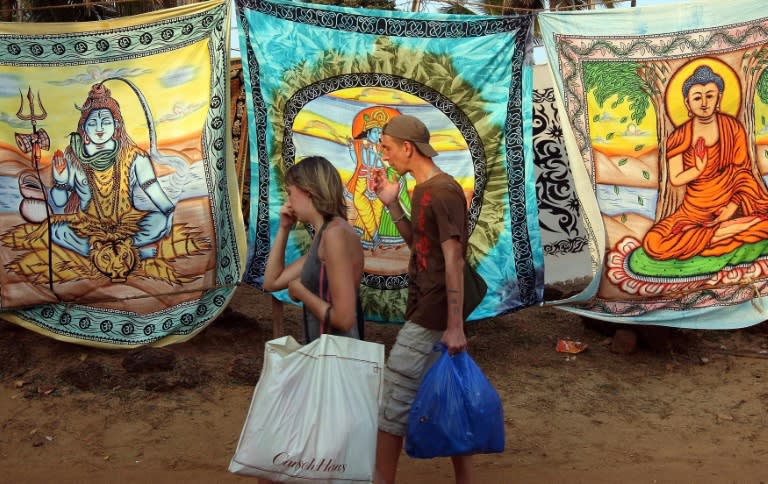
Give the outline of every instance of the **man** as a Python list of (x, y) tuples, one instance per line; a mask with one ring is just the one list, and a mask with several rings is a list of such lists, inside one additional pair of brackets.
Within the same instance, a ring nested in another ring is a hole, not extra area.
[[(389, 212), (401, 235), (411, 249), (406, 322), (400, 330), (387, 362), (383, 403), (380, 409), (375, 483), (380, 484), (393, 484), (407, 426), (408, 414), (423, 376), (438, 354), (432, 350), (435, 343), (441, 340), (452, 354), (466, 350), (467, 343), (463, 327), (463, 275), (467, 236), (466, 201), (462, 188), (451, 176), (441, 171), (431, 159), (438, 154), (429, 143), (430, 135), (425, 125), (413, 116), (401, 115), (393, 118), (384, 126), (380, 144), (384, 159), (401, 176), (410, 172), (416, 182), (412, 200), (412, 219), (408, 218), (398, 201), (399, 183), (389, 180), (380, 172), (374, 173), (373, 188)], [(470, 456), (453, 456), (456, 483), (473, 483), (474, 475)]]

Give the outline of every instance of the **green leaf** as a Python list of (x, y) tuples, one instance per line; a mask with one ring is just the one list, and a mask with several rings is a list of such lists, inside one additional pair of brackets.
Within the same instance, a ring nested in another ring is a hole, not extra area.
[(614, 193), (617, 195), (619, 195), (620, 191), (620, 187), (618, 185), (614, 185)]
[(614, 136), (615, 133), (613, 132), (611, 132), (607, 134), (606, 137), (607, 140), (611, 140)]
[(639, 144), (634, 147), (634, 151), (639, 151), (643, 149), (644, 145), (645, 144)]
[(622, 214), (621, 217), (621, 223), (626, 223), (628, 219), (626, 214)]
[(622, 166), (628, 163), (628, 158), (623, 158), (618, 161), (618, 166)]
[(627, 123), (625, 122), (629, 119), (627, 118), (629, 117), (625, 116), (620, 119), (620, 123)]
[(638, 203), (640, 206), (644, 206), (644, 201), (642, 197), (640, 196), (638, 196)]
[(598, 114), (594, 116), (593, 115), (593, 119), (592, 117), (594, 123), (597, 123), (599, 121), (600, 117), (600, 115)]
[(650, 180), (650, 173), (648, 171), (644, 170), (642, 172), (643, 177), (647, 180)]

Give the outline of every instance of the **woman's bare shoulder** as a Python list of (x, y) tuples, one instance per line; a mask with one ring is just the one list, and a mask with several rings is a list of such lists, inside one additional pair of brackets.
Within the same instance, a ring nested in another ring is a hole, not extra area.
[(353, 243), (359, 245), (359, 237), (350, 224), (345, 220), (337, 217), (326, 228), (323, 238), (323, 242), (328, 241), (335, 245), (335, 244), (348, 243)]

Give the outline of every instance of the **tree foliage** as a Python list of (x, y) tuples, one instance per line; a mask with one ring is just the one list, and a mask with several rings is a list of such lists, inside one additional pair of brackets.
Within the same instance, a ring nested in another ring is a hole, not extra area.
[(481, 13), (487, 15), (515, 15), (531, 11), (564, 11), (588, 9), (598, 5), (607, 8), (615, 8), (615, 3), (622, 3), (619, 0), (516, 0), (457, 0), (453, 1), (446, 1), (447, 5), (439, 10), (444, 13), (471, 14)]
[(311, 0), (310, 3), (348, 7), (354, 7), (384, 10), (395, 10), (395, 4), (394, 0)]
[(618, 97), (611, 105), (612, 109), (628, 100), (632, 120), (639, 125), (645, 117), (650, 106), (650, 101), (645, 88), (645, 84), (637, 72), (637, 64), (630, 62), (587, 62), (583, 63), (585, 91), (594, 93), (598, 106), (603, 107), (604, 103), (613, 96)]
[(34, 23), (43, 22), (74, 22), (103, 20), (117, 18), (195, 3), (200, 0), (147, 0), (125, 1), (118, 2), (112, 1), (78, 0), (2, 0), (3, 11), (9, 10), (13, 21)]
[[(74, 22), (103, 20), (117, 18), (190, 4), (197, 3), (203, 0), (146, 0), (124, 1), (76, 0), (0, 0), (0, 6), (3, 12), (3, 20), (22, 22)], [(350, 7), (360, 7), (372, 9), (395, 10), (394, 0), (313, 0), (312, 3)]]

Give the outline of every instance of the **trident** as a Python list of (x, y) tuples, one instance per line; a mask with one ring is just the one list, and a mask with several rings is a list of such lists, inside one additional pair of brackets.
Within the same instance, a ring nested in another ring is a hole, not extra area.
[[(18, 147), (25, 153), (32, 153), (32, 157), (33, 165), (37, 173), (37, 177), (42, 187), (43, 185), (40, 175), (40, 169), (39, 164), (41, 157), (41, 150), (49, 150), (50, 146), (50, 140), (46, 130), (37, 128), (37, 121), (43, 120), (47, 117), (47, 113), (41, 101), (38, 93), (38, 103), (41, 113), (37, 114), (35, 111), (35, 99), (30, 86), (27, 95), (29, 110), (28, 114), (24, 114), (24, 98), (20, 89), (20, 96), (21, 100), (20, 107), (16, 115), (20, 120), (31, 122), (32, 130), (32, 134), (15, 133), (15, 139)], [(51, 238), (51, 225), (49, 222), (48, 227), (48, 278), (48, 282), (51, 292), (56, 293), (53, 286), (52, 246), (50, 242)], [(45, 188), (43, 194), (46, 207), (48, 207), (48, 199)]]
[(39, 168), (39, 163), (41, 156), (41, 150), (49, 150), (50, 146), (50, 140), (48, 135), (43, 128), (37, 129), (37, 122), (46, 118), (47, 114), (38, 93), (38, 103), (41, 113), (36, 115), (35, 108), (35, 98), (30, 87), (27, 95), (29, 110), (29, 114), (24, 114), (24, 97), (20, 90), (21, 105), (16, 115), (20, 120), (27, 121), (31, 121), (32, 129), (32, 134), (15, 133), (15, 137), (17, 145), (24, 153), (32, 153), (32, 158), (35, 168)]

